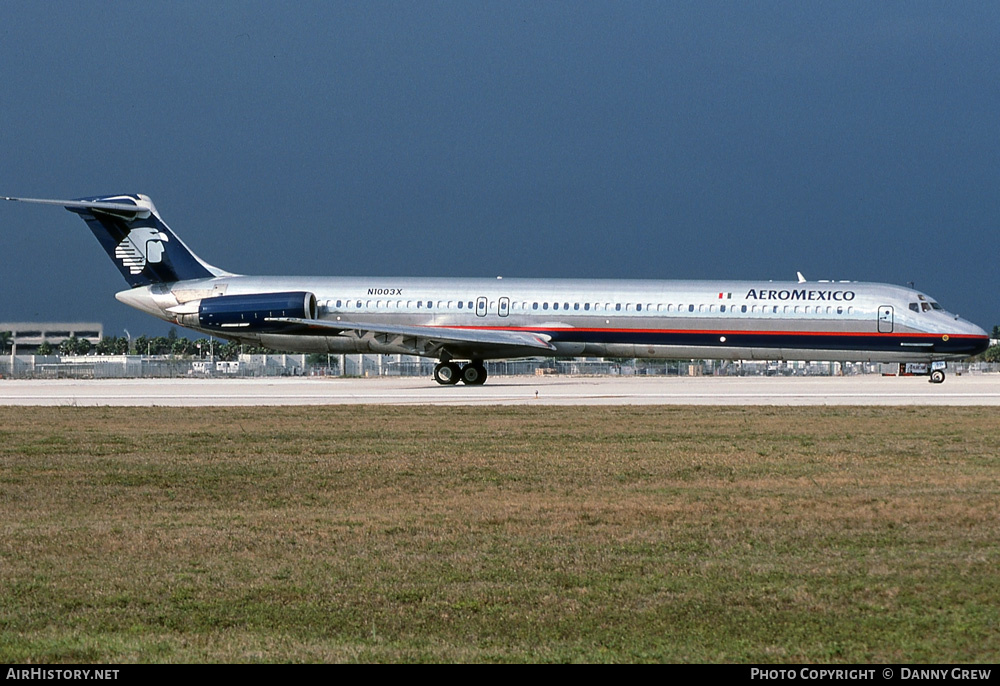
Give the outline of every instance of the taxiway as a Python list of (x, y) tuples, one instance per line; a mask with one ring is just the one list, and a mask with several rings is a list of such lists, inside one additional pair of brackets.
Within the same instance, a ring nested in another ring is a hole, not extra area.
[(0, 380), (0, 405), (95, 406), (244, 406), (367, 404), (417, 405), (649, 405), (873, 405), (888, 406), (923, 405), (1000, 405), (1000, 375), (950, 376), (945, 384), (931, 384), (921, 377), (884, 377), (872, 376), (839, 377), (494, 377), (484, 386), (439, 386), (427, 378), (403, 377), (360, 379), (321, 377), (225, 379)]

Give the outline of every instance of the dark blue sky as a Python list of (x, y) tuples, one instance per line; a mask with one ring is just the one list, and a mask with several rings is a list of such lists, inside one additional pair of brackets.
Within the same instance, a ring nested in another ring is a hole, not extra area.
[[(994, 3), (866, 2), (550, 2), (44, 3), (4, 2), (0, 48), (0, 195), (69, 198), (119, 192), (147, 192), (171, 227), (204, 259), (234, 272), (275, 274), (794, 279), (844, 279), (916, 284), (953, 310), (988, 328), (1000, 321), (997, 297), (1000, 233), (1000, 6)], [(165, 333), (168, 326), (119, 304), (112, 295), (127, 286), (81, 220), (63, 209), (0, 204), (0, 320), (77, 319), (104, 321), (107, 334)]]

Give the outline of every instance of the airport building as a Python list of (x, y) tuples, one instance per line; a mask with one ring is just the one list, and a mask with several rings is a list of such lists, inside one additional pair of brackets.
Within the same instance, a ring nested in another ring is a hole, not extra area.
[(99, 343), (103, 335), (103, 324), (99, 322), (0, 322), (0, 332), (10, 332), (11, 337), (4, 352), (18, 354), (33, 354), (43, 342), (47, 342), (53, 349), (57, 349), (62, 342), (70, 338), (85, 339), (94, 347)]

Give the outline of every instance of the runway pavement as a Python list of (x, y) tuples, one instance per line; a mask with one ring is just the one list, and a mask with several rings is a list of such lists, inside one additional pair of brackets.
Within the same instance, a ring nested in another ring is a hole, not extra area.
[(890, 406), (923, 405), (1000, 405), (1000, 375), (950, 376), (944, 384), (931, 384), (923, 377), (885, 377), (869, 376), (840, 377), (492, 377), (484, 387), (440, 386), (428, 378), (404, 377), (353, 379), (313, 377), (230, 379), (0, 380), (0, 405), (91, 406), (239, 406), (367, 404), (422, 405), (768, 405), (875, 405)]

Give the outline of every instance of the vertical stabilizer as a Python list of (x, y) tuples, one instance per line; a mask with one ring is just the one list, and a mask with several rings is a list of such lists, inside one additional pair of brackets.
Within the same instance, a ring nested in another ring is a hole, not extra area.
[(131, 287), (144, 286), (156, 283), (223, 276), (230, 274), (204, 262), (183, 243), (162, 220), (148, 196), (136, 194), (95, 197), (72, 200), (52, 200), (25, 198), (4, 198), (15, 201), (62, 206), (82, 217)]

